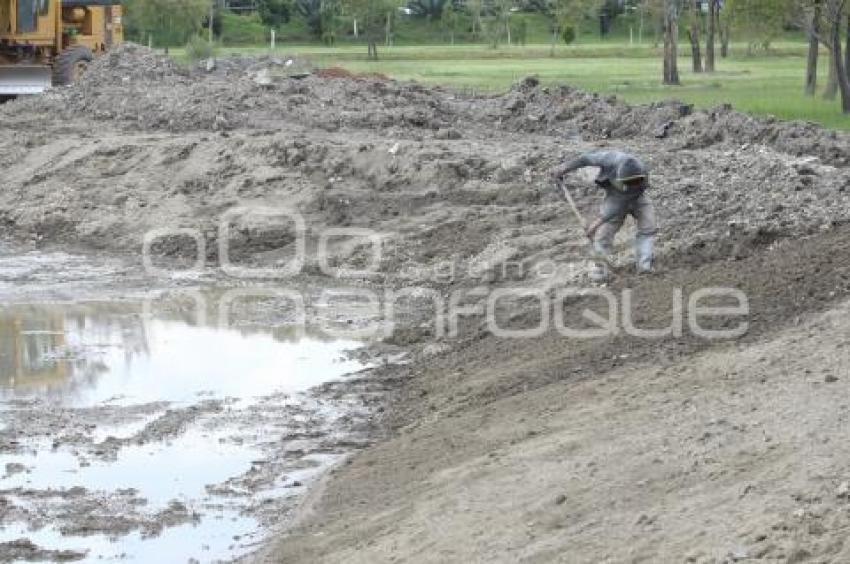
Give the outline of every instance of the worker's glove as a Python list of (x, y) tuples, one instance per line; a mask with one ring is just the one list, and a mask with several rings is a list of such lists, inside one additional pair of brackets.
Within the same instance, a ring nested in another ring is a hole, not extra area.
[(550, 174), (553, 180), (558, 183), (562, 181), (564, 177), (568, 172), (566, 164), (561, 164), (550, 169)]

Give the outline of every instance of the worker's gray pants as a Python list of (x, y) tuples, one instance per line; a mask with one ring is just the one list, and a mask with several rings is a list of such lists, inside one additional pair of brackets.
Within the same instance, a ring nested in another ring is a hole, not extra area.
[[(615, 236), (622, 226), (627, 215), (632, 215), (637, 223), (637, 232), (635, 242), (636, 265), (639, 272), (651, 272), (655, 238), (657, 230), (654, 206), (646, 194), (634, 198), (619, 192), (612, 190), (607, 193), (602, 205), (601, 217), (610, 219), (597, 230), (594, 242), (594, 247), (597, 252), (607, 255), (612, 254)], [(608, 274), (606, 265), (602, 263), (596, 265), (593, 275), (596, 278), (606, 278)]]

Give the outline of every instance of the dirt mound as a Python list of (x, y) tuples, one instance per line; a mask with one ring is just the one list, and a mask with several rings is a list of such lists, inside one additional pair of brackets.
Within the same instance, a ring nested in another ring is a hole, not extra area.
[[(37, 243), (79, 243), (113, 249), (137, 249), (144, 232), (160, 225), (198, 225), (210, 232), (210, 259), (215, 260), (214, 227), (221, 211), (238, 201), (294, 202), (302, 206), (316, 230), (340, 225), (376, 228), (399, 234), (381, 269), (388, 275), (406, 261), (430, 268), (456, 254), (463, 265), (499, 253), (525, 254), (529, 262), (566, 259), (571, 242), (582, 237), (577, 223), (568, 219), (551, 188), (547, 170), (560, 159), (603, 146), (623, 147), (643, 155), (653, 170), (653, 195), (662, 215), (662, 252), (701, 259), (744, 256), (779, 239), (825, 231), (850, 220), (850, 169), (846, 167), (848, 136), (805, 124), (755, 119), (724, 108), (705, 113), (673, 101), (637, 107), (567, 87), (545, 88), (535, 79), (523, 80), (502, 96), (473, 96), (439, 88), (359, 76), (332, 67), (308, 76), (294, 71), (307, 63), (289, 57), (229, 57), (190, 71), (143, 47), (127, 45), (95, 62), (84, 83), (0, 107), (14, 134), (6, 138), (2, 153), (9, 187), (0, 197), (0, 230)], [(570, 185), (586, 215), (593, 215), (598, 195), (588, 183), (572, 176)], [(65, 119), (61, 138), (47, 134)], [(180, 255), (180, 244), (162, 246)], [(24, 147), (39, 147), (35, 157)], [(102, 138), (89, 139), (95, 129)]]
[(82, 83), (1, 107), (0, 115), (13, 121), (25, 113), (27, 126), (56, 119), (91, 118), (138, 130), (193, 131), (217, 131), (247, 128), (299, 126), (330, 131), (349, 129), (377, 131), (404, 136), (417, 129), (424, 136), (451, 140), (461, 137), (461, 132), (483, 137), (497, 130), (581, 141), (621, 141), (631, 143), (659, 139), (681, 149), (699, 149), (719, 145), (733, 147), (755, 143), (796, 157), (815, 156), (828, 165), (845, 167), (850, 163), (850, 136), (806, 123), (754, 118), (724, 107), (701, 112), (676, 101), (631, 106), (613, 97), (584, 92), (568, 87), (542, 87), (536, 78), (527, 78), (502, 95), (477, 96), (445, 89), (393, 81), (376, 73), (357, 75), (341, 68), (315, 69), (306, 61), (292, 57), (228, 57), (187, 69), (144, 47), (128, 44), (95, 61)]
[(382, 73), (373, 72), (371, 73), (362, 73), (358, 74), (339, 67), (329, 67), (327, 68), (318, 69), (315, 73), (319, 78), (338, 78), (353, 79), (376, 80), (388, 81), (391, 79)]
[(83, 118), (105, 121), (134, 130), (197, 131), (217, 131), (286, 123), (333, 129), (348, 126), (371, 128), (413, 124), (419, 126), (448, 123), (452, 119), (440, 120), (431, 114), (439, 104), (432, 93), (422, 88), (391, 83), (384, 87), (376, 87), (377, 83), (386, 83), (386, 77), (375, 75), (361, 76), (351, 80), (330, 80), (312, 76), (310, 64), (299, 59), (267, 57), (233, 57), (217, 60), (208, 71), (205, 64), (191, 70), (181, 68), (168, 59), (146, 48), (130, 44), (98, 60), (86, 74), (87, 79), (76, 85), (51, 91), (42, 96), (18, 100), (0, 109), (0, 113), (12, 123), (24, 119), (27, 127), (40, 123)]
[[(779, 239), (826, 231), (850, 220), (850, 172), (834, 149), (848, 137), (813, 127), (750, 118), (730, 111), (695, 112), (676, 102), (631, 107), (613, 99), (565, 88), (548, 89), (526, 79), (505, 95), (478, 97), (415, 84), (355, 77), (334, 70), (296, 79), (285, 76), (287, 59), (235, 58), (216, 63), (216, 69), (185, 72), (144, 48), (129, 46), (124, 51), (144, 62), (129, 68), (148, 69), (132, 78), (108, 81), (100, 76), (111, 68), (105, 57), (91, 70), (103, 86), (86, 83), (1, 107), (13, 134), (1, 141), (7, 188), (0, 196), (0, 232), (34, 243), (70, 243), (135, 253), (146, 230), (163, 226), (198, 226), (209, 234), (210, 260), (215, 260), (215, 227), (221, 213), (240, 201), (301, 206), (316, 234), (327, 226), (367, 227), (396, 234), (381, 270), (394, 277), (405, 263), (430, 270), (454, 256), (462, 266), (511, 252), (529, 263), (569, 260), (572, 243), (583, 238), (578, 223), (568, 217), (551, 187), (547, 170), (561, 159), (603, 146), (622, 147), (641, 154), (653, 169), (652, 193), (661, 215), (661, 251), (700, 260), (745, 256)], [(590, 183), (573, 176), (569, 184), (586, 216), (594, 214), (599, 196)], [(787, 154), (793, 140), (813, 151), (801, 157)], [(169, 254), (182, 254), (181, 245), (168, 244)], [(473, 278), (464, 266), (454, 279)], [(622, 261), (628, 261), (629, 245), (622, 244)]]
[(91, 91), (97, 88), (133, 83), (156, 84), (163, 81), (172, 82), (189, 77), (188, 71), (178, 65), (169, 57), (158, 53), (146, 47), (127, 42), (113, 49), (103, 56), (96, 58), (88, 68), (80, 85), (71, 88), (78, 88), (87, 91)]
[(850, 134), (825, 129), (813, 123), (798, 121), (787, 122), (771, 118), (757, 118), (735, 111), (728, 105), (709, 110), (694, 111), (693, 106), (674, 101), (658, 102), (646, 105), (629, 105), (612, 96), (585, 92), (565, 86), (552, 88), (541, 87), (534, 77), (521, 81), (506, 94), (493, 100), (502, 110), (502, 122), (514, 131), (558, 133), (566, 136), (599, 139), (623, 139), (669, 138), (680, 142), (684, 148), (699, 149), (722, 143), (747, 144), (753, 143), (765, 145), (795, 156), (815, 156), (832, 165), (846, 166), (850, 164)]

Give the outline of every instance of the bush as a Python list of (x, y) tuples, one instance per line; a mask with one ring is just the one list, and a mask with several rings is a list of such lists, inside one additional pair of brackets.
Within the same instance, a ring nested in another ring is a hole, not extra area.
[(278, 38), (281, 43), (287, 42), (294, 43), (307, 43), (315, 40), (315, 37), (309, 28), (306, 21), (299, 17), (293, 17), (289, 22), (278, 27)]
[(576, 31), (574, 26), (569, 24), (562, 27), (561, 36), (566, 45), (570, 45), (575, 41), (576, 37)]
[(513, 17), (512, 33), (513, 37), (512, 38), (515, 42), (521, 45), (526, 45), (528, 36), (528, 22), (525, 16), (519, 16), (514, 18)]
[(277, 28), (281, 25), (289, 22), (291, 18), (292, 4), (290, 0), (258, 0), (257, 5), (259, 15), (263, 23), (268, 26)]
[(195, 35), (190, 38), (186, 46), (186, 54), (191, 61), (197, 61), (212, 58), (215, 54), (215, 46), (212, 44), (205, 38), (199, 35)]
[(238, 15), (228, 11), (221, 12), (221, 42), (225, 45), (260, 45), (266, 43), (268, 34), (268, 30), (257, 14), (245, 15)]

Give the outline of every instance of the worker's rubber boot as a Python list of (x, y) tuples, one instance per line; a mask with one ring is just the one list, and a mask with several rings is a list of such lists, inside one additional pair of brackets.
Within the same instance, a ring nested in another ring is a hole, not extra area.
[(641, 234), (639, 230), (635, 243), (636, 263), (636, 269), (639, 274), (647, 274), (652, 272), (652, 268), (654, 251), (654, 235)]
[(636, 269), (639, 274), (647, 274), (652, 272), (652, 266), (654, 255), (654, 246), (657, 229), (654, 206), (646, 195), (643, 195), (634, 203), (633, 214), (637, 222), (637, 231), (635, 242)]

